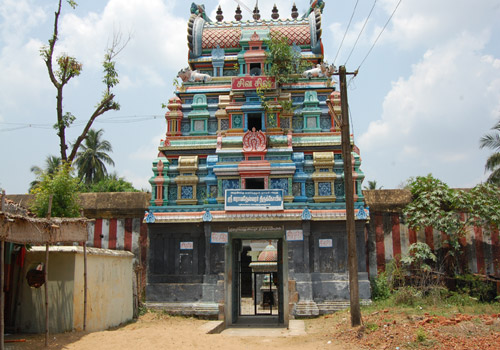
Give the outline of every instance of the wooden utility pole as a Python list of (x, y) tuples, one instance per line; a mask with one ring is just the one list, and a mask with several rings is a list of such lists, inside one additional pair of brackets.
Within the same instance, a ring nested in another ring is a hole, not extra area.
[[(5, 303), (4, 284), (4, 278), (5, 266), (4, 261), (5, 243), (4, 239), (1, 239), (0, 244), (0, 350), (4, 350), (4, 330), (5, 326), (4, 317), (4, 307)], [(5, 191), (2, 189), (1, 210), (3, 212), (5, 212)]]
[[(341, 118), (340, 123), (341, 135), (342, 155), (344, 167), (344, 187), (346, 207), (346, 227), (348, 239), (348, 257), (349, 279), (350, 301), (351, 326), (359, 326), (361, 323), (361, 317), (359, 297), (358, 270), (355, 226), (354, 209), (354, 187), (352, 173), (352, 149), (350, 137), (349, 114), (346, 77), (347, 74), (354, 74), (358, 73), (347, 73), (344, 65), (339, 68), (340, 95), (341, 99)], [(329, 107), (332, 113), (334, 113), (330, 100)]]
[[(44, 272), (44, 276), (45, 282), (44, 280), (45, 302), (45, 312), (46, 310), (45, 319), (45, 347), (48, 347), (49, 331), (49, 307), (48, 284), (48, 276), (49, 254), (49, 243), (47, 240), (46, 244), (45, 261)], [(47, 218), (51, 220), (51, 213), (52, 207), (53, 195), (50, 195), (49, 200), (48, 209), (48, 213)]]

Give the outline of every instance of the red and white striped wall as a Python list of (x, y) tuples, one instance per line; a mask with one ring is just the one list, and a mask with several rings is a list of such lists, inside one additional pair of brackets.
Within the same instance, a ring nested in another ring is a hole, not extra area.
[[(409, 229), (407, 225), (403, 223), (399, 213), (380, 213), (372, 212), (370, 224), (367, 228), (368, 247), (368, 259), (367, 263), (371, 276), (375, 276), (378, 271), (384, 271), (387, 263), (394, 259), (407, 255), (409, 246), (413, 243), (424, 242), (428, 244), (432, 250), (436, 252), (442, 248), (446, 248), (443, 243), (447, 235), (430, 227), (417, 231)], [(487, 274), (493, 274), (500, 277), (500, 245), (499, 232), (498, 228), (486, 230), (480, 227), (470, 227), (461, 242), (468, 267), (472, 273)]]
[(141, 284), (144, 288), (146, 281), (147, 259), (147, 224), (143, 223), (143, 218), (105, 219), (95, 219), (95, 221), (91, 226), (87, 242), (87, 246), (106, 249), (131, 251), (135, 256), (136, 262), (142, 267), (141, 280)]

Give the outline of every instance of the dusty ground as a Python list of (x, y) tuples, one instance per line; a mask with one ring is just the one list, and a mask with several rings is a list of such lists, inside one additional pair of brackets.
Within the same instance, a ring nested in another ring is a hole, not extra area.
[[(92, 333), (78, 332), (51, 335), (49, 349), (219, 349), (261, 349), (265, 347), (273, 349), (328, 349), (332, 350), (357, 349), (500, 349), (500, 314), (438, 316), (431, 313), (409, 314), (398, 309), (386, 309), (370, 312), (366, 310), (363, 314), (363, 327), (350, 328), (349, 312), (343, 312), (306, 321), (307, 336), (281, 337), (240, 337), (204, 334), (200, 327), (207, 321), (191, 318), (173, 317), (153, 312), (148, 312), (136, 321), (112, 330)], [(18, 335), (5, 339), (24, 338), (26, 343), (6, 343), (6, 349), (44, 349), (44, 335)]]

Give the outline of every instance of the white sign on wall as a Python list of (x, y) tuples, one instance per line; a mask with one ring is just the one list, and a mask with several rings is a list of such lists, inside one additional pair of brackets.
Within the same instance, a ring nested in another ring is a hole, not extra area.
[(228, 243), (228, 232), (211, 232), (211, 243), (215, 243), (222, 244)]
[(319, 247), (322, 248), (332, 248), (333, 246), (333, 240), (331, 239), (319, 239)]
[(303, 241), (303, 230), (287, 230), (286, 233), (286, 240), (289, 241)]
[(193, 246), (194, 246), (192, 241), (189, 241), (185, 242), (180, 242), (180, 249), (183, 250), (193, 250)]

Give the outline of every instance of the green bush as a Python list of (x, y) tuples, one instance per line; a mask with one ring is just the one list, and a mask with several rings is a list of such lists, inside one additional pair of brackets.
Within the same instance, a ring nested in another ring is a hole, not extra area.
[(417, 301), (422, 299), (422, 293), (418, 290), (413, 287), (409, 286), (399, 288), (397, 291), (394, 292), (394, 304), (399, 305), (414, 306), (416, 302)]
[(78, 179), (72, 176), (72, 167), (67, 163), (63, 163), (53, 175), (43, 174), (41, 180), (31, 191), (35, 198), (30, 208), (39, 217), (46, 217), (48, 214), (50, 197), (52, 197), (51, 217), (80, 217), (79, 195), (80, 187)]
[(457, 289), (459, 293), (467, 294), (476, 299), (482, 302), (490, 302), (495, 300), (496, 294), (496, 287), (494, 283), (490, 283), (487, 281), (479, 277), (472, 274), (464, 274), (456, 276)]
[(386, 272), (380, 272), (377, 277), (372, 277), (370, 280), (372, 300), (376, 301), (379, 300), (383, 300), (387, 299), (391, 295), (391, 291), (389, 285)]

